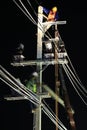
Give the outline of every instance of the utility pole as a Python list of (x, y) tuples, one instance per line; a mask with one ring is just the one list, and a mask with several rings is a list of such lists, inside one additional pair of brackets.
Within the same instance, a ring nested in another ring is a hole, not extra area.
[[(38, 9), (38, 20), (37, 35), (37, 60), (42, 60), (42, 35), (43, 37), (42, 27), (43, 15), (42, 17), (43, 11), (43, 10), (42, 6), (39, 6)], [(37, 109), (33, 115), (33, 130), (41, 130), (41, 119), (42, 121), (41, 116), (42, 112), (41, 111), (41, 106), (40, 104), (37, 108)], [(37, 93), (42, 93), (42, 70), (41, 72), (42, 68), (42, 63), (41, 62), (37, 64), (36, 68), (39, 75), (37, 81)], [(41, 96), (39, 96), (40, 100), (39, 98), (40, 102), (41, 105), (41, 100), (42, 100)]]
[(37, 109), (33, 115), (33, 130), (41, 130), (42, 128), (42, 111), (41, 108), (42, 110), (41, 102), (42, 104), (42, 99), (45, 98), (49, 98), (50, 96), (46, 93), (47, 94), (43, 94), (42, 87), (42, 75), (43, 63), (41, 62), (39, 62), (43, 60), (42, 57), (42, 41), (43, 43), (42, 39), (44, 35), (43, 20), (43, 8), (44, 7), (40, 6), (38, 8), (38, 20), (37, 35), (37, 61), (39, 61), (38, 63), (37, 64), (36, 68), (39, 75), (37, 81), (37, 94), (39, 94), (39, 99), (40, 103), (37, 108)]

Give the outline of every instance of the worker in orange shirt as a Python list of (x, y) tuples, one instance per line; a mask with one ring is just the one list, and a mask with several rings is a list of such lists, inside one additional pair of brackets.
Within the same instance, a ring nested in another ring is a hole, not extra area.
[(57, 21), (58, 20), (58, 16), (57, 7), (55, 6), (50, 10), (49, 10), (43, 7), (43, 11), (47, 14), (45, 15), (49, 15), (47, 17), (47, 21)]

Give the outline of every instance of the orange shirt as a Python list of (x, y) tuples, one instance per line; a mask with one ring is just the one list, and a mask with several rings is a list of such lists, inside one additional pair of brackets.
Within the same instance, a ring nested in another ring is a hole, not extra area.
[(47, 20), (50, 21), (55, 21), (56, 12), (50, 11), (48, 15), (48, 16)]

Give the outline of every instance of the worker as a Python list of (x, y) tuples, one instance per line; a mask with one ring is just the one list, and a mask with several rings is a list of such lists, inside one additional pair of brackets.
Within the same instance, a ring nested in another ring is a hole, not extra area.
[(43, 11), (46, 13), (47, 17), (47, 21), (57, 21), (58, 19), (58, 11), (56, 6), (55, 6), (50, 10), (49, 10), (43, 7)]
[(35, 94), (37, 90), (36, 86), (36, 82), (38, 75), (38, 73), (37, 72), (33, 72), (31, 75), (30, 79), (28, 79), (30, 80), (26, 82), (26, 87), (33, 91)]
[[(32, 91), (32, 92), (36, 93), (37, 91), (37, 83), (38, 73), (37, 72), (33, 72), (31, 75), (29, 80), (26, 80), (26, 87)], [(35, 111), (36, 107), (31, 101), (30, 103), (30, 109), (32, 110), (29, 110), (33, 113)]]

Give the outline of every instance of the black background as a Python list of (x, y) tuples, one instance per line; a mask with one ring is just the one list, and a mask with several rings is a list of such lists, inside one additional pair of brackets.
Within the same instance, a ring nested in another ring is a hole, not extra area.
[[(36, 36), (37, 31), (37, 27), (22, 13), (14, 3), (10, 0), (11, 1), (2, 1), (4, 2), (0, 4), (0, 54), (0, 64), (4, 67), (15, 76), (18, 77), (26, 78), (28, 75), (27, 71), (28, 72), (34, 71), (36, 69), (33, 67), (19, 68), (15, 68), (10, 65), (12, 56), (14, 53), (14, 49), (19, 43), (23, 43), (25, 47), (24, 54), (27, 60), (28, 59), (35, 59), (36, 57), (36, 45), (37, 47), (36, 41), (37, 37)], [(49, 9), (55, 5), (58, 7), (59, 14), (60, 20), (66, 20), (68, 24), (60, 26), (59, 27), (60, 34), (65, 44), (65, 46), (72, 62), (79, 77), (86, 88), (87, 84), (87, 77), (86, 75), (87, 71), (87, 67), (86, 69), (87, 64), (86, 59), (87, 59), (86, 55), (87, 49), (86, 51), (87, 38), (86, 40), (87, 20), (87, 14), (86, 3), (84, 0), (82, 1), (74, 1), (72, 0), (67, 2), (62, 0), (61, 1), (53, 0), (46, 0), (40, 1), (40, 0), (36, 3), (38, 1), (33, 0), (30, 0), (31, 4), (37, 13), (38, 4), (38, 3), (42, 5)], [(32, 130), (32, 125), (33, 119), (32, 114), (29, 113), (28, 108), (29, 106), (27, 101), (19, 101), (9, 102), (1, 100), (0, 105), (0, 115), (1, 113), (0, 119), (2, 120), (0, 124), (0, 129), (6, 130), (15, 129), (30, 129), (30, 125)], [(87, 129), (86, 122), (87, 124), (87, 108), (83, 103), (79, 97), (77, 95), (70, 84), (69, 85), (69, 94), (72, 106), (74, 107), (75, 113), (75, 118), (77, 129), (78, 130), (83, 130)], [(0, 93), (1, 97), (10, 93), (9, 87), (0, 81)], [(47, 129), (51, 126), (50, 130), (54, 128), (50, 125), (46, 125), (51, 123), (46, 116), (44, 119), (48, 121), (48, 123), (44, 122), (43, 121), (44, 126), (43, 129)], [(48, 67), (47, 72), (49, 76), (46, 79), (48, 80), (48, 84), (52, 84), (52, 81), (49, 81), (51, 77), (51, 73), (52, 73)], [(35, 15), (33, 11), (28, 4), (28, 9), (32, 16), (37, 20)], [(66, 119), (64, 116), (64, 110), (59, 114), (63, 117), (59, 118), (65, 121)], [(51, 100), (50, 103), (48, 104), (51, 104)]]

